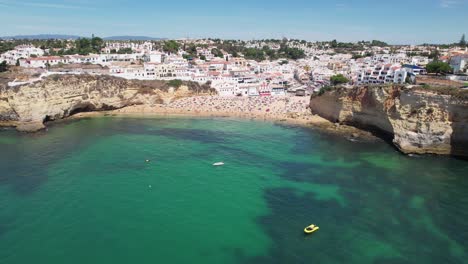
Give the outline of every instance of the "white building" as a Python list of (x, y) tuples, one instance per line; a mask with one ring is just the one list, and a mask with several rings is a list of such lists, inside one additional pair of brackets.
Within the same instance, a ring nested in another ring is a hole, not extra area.
[(176, 77), (176, 68), (174, 65), (166, 64), (144, 63), (146, 64), (130, 64), (119, 62), (121, 63), (114, 63), (109, 66), (109, 71), (112, 75), (128, 79), (152, 80), (159, 79), (172, 79)]
[(416, 65), (403, 65), (404, 70), (415, 75), (426, 75), (427, 73), (426, 69), (422, 67), (420, 67)]
[(44, 51), (42, 49), (29, 45), (21, 45), (23, 46), (18, 46), (13, 50), (8, 51), (0, 55), (0, 62), (5, 61), (10, 65), (15, 65), (19, 59), (27, 59), (31, 57), (39, 57), (44, 55)]
[(163, 61), (163, 54), (159, 52), (153, 52), (149, 54), (150, 62), (153, 63), (162, 63)]
[(85, 64), (83, 63), (97, 64), (102, 62), (100, 55), (97, 55), (92, 54), (88, 55), (75, 55), (69, 56), (70, 58), (70, 63), (76, 63), (81, 64), (79, 63)]
[(450, 60), (450, 65), (453, 69), (455, 74), (456, 73), (460, 73), (463, 72), (467, 73), (468, 71), (468, 55), (459, 55), (452, 57)]
[(21, 67), (30, 68), (46, 68), (49, 66), (61, 64), (67, 64), (71, 62), (72, 60), (73, 59), (68, 56), (62, 56), (64, 57), (56, 56), (47, 56), (43, 57), (39, 57), (24, 59), (20, 59), (20, 65)]
[(271, 93), (272, 96), (285, 96), (286, 94), (286, 89), (281, 87), (273, 87)]
[(247, 93), (249, 97), (258, 96), (260, 96), (260, 94), (257, 88), (258, 87), (249, 87), (247, 88), (248, 93)]
[(231, 97), (236, 96), (236, 85), (232, 83), (226, 83), (221, 85), (215, 88), (217, 91), (219, 96), (227, 97)]
[(432, 60), (427, 57), (421, 56), (415, 56), (411, 58), (411, 64), (414, 65), (421, 66), (425, 66), (432, 61)]
[(400, 66), (386, 64), (388, 65), (377, 66), (368, 68), (358, 73), (357, 80), (356, 78), (357, 84), (377, 84), (394, 83), (401, 84), (405, 83), (408, 73), (406, 70), (401, 68)]

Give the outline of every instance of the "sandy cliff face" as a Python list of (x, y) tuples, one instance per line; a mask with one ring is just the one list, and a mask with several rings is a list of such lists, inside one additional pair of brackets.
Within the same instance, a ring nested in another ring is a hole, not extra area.
[(339, 88), (326, 92), (320, 96), (312, 96), (310, 105), (312, 112), (326, 118), (331, 121), (351, 125), (368, 130), (376, 131), (390, 139), (402, 152), (422, 154), (426, 153), (439, 154), (449, 154), (468, 157), (468, 101), (465, 97), (433, 92), (422, 88), (408, 89), (398, 86), (391, 87), (356, 87), (351, 89)]
[(104, 76), (76, 75), (64, 75), (60, 76), (52, 76), (43, 81), (19, 87), (2, 87), (0, 91), (0, 124), (16, 126), (19, 131), (34, 131), (44, 128), (43, 122), (64, 118), (79, 112), (117, 109), (132, 105), (154, 105), (169, 101), (175, 98), (189, 96), (194, 93), (185, 85), (177, 89), (171, 88), (163, 81), (131, 81), (119, 78)]

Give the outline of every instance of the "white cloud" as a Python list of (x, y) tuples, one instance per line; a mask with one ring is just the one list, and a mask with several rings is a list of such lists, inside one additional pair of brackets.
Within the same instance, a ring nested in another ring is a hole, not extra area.
[(441, 0), (440, 2), (440, 6), (443, 8), (451, 8), (459, 4), (459, 1), (457, 0)]
[(9, 6), (25, 6), (43, 8), (65, 9), (90, 9), (90, 8), (82, 6), (65, 4), (52, 3), (40, 2), (37, 3), (33, 2), (14, 2), (6, 0), (0, 0), (0, 5)]

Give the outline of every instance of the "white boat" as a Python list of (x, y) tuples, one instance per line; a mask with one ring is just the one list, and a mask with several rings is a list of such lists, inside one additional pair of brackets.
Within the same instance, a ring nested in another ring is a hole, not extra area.
[(218, 163), (214, 163), (213, 166), (222, 166), (225, 164), (222, 162), (216, 162)]

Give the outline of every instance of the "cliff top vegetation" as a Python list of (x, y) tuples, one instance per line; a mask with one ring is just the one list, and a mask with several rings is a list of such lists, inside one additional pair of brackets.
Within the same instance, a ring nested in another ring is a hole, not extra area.
[(468, 89), (462, 89), (457, 87), (449, 86), (445, 86), (429, 85), (425, 84), (421, 85), (411, 85), (409, 86), (401, 85), (383, 84), (381, 85), (375, 85), (355, 86), (351, 88), (347, 88), (342, 86), (325, 86), (321, 88), (319, 92), (312, 96), (321, 96), (328, 92), (334, 91), (341, 92), (345, 92), (360, 87), (365, 87), (369, 89), (374, 89), (381, 88), (388, 89), (396, 87), (402, 90), (408, 90), (412, 89), (418, 91), (435, 93), (441, 95), (449, 95), (457, 99), (464, 100), (468, 101)]

